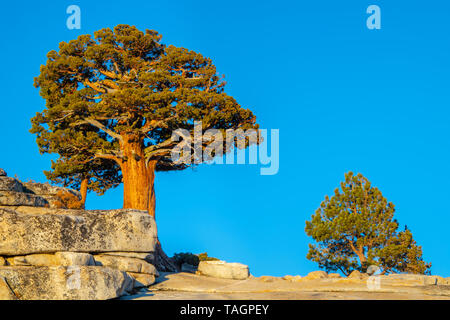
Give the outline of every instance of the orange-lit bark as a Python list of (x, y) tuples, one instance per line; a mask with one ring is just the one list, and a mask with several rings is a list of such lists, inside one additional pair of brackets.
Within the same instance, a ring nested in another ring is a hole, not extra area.
[(80, 191), (81, 195), (82, 196), (81, 201), (83, 208), (85, 208), (85, 206), (87, 195), (88, 185), (89, 179), (85, 178), (84, 178), (81, 183), (80, 187)]
[(121, 165), (124, 187), (124, 200), (123, 207), (126, 208), (142, 210), (146, 210), (153, 216), (155, 216), (155, 199), (154, 184), (156, 161), (154, 160), (147, 162), (145, 158), (143, 143), (142, 138), (128, 134), (123, 134), (122, 150), (125, 159), (121, 161)]

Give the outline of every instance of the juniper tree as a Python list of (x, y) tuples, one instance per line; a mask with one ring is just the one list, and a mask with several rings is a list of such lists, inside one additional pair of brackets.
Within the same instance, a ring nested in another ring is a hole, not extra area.
[(121, 182), (121, 174), (118, 166), (114, 161), (103, 159), (96, 159), (93, 161), (85, 162), (79, 159), (78, 154), (74, 154), (71, 156), (62, 156), (58, 159), (52, 162), (51, 171), (44, 171), (44, 173), (49, 180), (54, 183), (63, 185), (70, 188), (80, 190), (82, 198), (81, 200), (83, 208), (85, 206), (86, 198), (88, 190), (96, 192), (98, 195), (102, 195), (109, 189), (118, 186)]
[(405, 226), (404, 231), (398, 231), (400, 225), (394, 217), (395, 208), (393, 204), (386, 199), (378, 188), (372, 186), (368, 179), (360, 174), (354, 175), (351, 171), (345, 175), (345, 181), (341, 183), (341, 190), (337, 189), (331, 198), (327, 196), (313, 215), (311, 221), (307, 221), (305, 231), (318, 243), (309, 245), (308, 259), (318, 263), (320, 267), (330, 271), (340, 271), (347, 275), (354, 270), (365, 271), (371, 265), (376, 265), (380, 267), (383, 273), (398, 272), (418, 273), (422, 274), (429, 273), (431, 264), (424, 262), (422, 256), (422, 248), (416, 244), (410, 230)]
[[(124, 186), (124, 208), (148, 210), (150, 214), (155, 215), (155, 198), (154, 185), (155, 171), (181, 170), (190, 166), (189, 162), (181, 163), (172, 160), (171, 149), (178, 143), (170, 138), (175, 129), (185, 129), (192, 135), (195, 121), (202, 121), (202, 130), (216, 129), (223, 133), (228, 129), (257, 129), (256, 119), (250, 110), (242, 108), (235, 99), (224, 92), (225, 82), (217, 72), (212, 60), (193, 51), (161, 43), (161, 35), (152, 30), (140, 31), (135, 26), (119, 25), (112, 30), (108, 28), (95, 32), (94, 36), (82, 35), (75, 40), (60, 43), (58, 51), (49, 51), (45, 65), (41, 66), (40, 74), (35, 80), (35, 86), (40, 88), (40, 94), (46, 101), (46, 108), (32, 119), (33, 126), (31, 132), (36, 134), (40, 151), (60, 154), (59, 163), (55, 164), (49, 177), (78, 185), (86, 175), (96, 181), (108, 181), (95, 187), (100, 189), (115, 185), (121, 174)], [(208, 146), (206, 141), (201, 148)]]

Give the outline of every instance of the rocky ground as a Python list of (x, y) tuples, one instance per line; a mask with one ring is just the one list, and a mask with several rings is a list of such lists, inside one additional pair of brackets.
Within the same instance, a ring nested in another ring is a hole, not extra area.
[(153, 284), (158, 273), (154, 265), (157, 235), (155, 221), (147, 212), (135, 210), (94, 210), (68, 209), (59, 205), (59, 193), (70, 193), (78, 201), (82, 198), (80, 194), (72, 190), (39, 183), (24, 183), (14, 178), (7, 177), (5, 172), (0, 170), (0, 300), (50, 300), (85, 299), (94, 300), (113, 299)]
[(399, 300), (450, 300), (450, 285), (430, 282), (430, 278), (426, 278), (422, 276), (406, 275), (380, 276), (379, 287), (370, 284), (367, 277), (343, 278), (320, 278), (312, 279), (307, 277), (287, 280), (275, 277), (251, 277), (245, 280), (238, 280), (222, 279), (187, 273), (162, 273), (154, 285), (136, 295), (123, 297), (121, 299), (134, 300), (171, 300), (175, 299), (186, 300), (267, 300), (320, 300), (327, 299), (340, 300), (344, 299), (361, 300), (374, 300), (378, 299)]

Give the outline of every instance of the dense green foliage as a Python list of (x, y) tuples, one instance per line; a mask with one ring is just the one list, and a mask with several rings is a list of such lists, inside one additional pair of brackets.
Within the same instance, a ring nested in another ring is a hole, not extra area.
[(430, 264), (423, 261), (421, 247), (417, 245), (410, 230), (405, 227), (404, 231), (398, 231), (400, 225), (394, 218), (395, 206), (384, 198), (380, 190), (375, 187), (361, 174), (355, 175), (351, 171), (345, 175), (345, 181), (341, 183), (341, 190), (337, 189), (331, 198), (327, 196), (310, 220), (306, 222), (305, 232), (315, 240), (318, 244), (311, 244), (307, 258), (318, 263), (320, 267), (330, 271), (340, 271), (347, 275), (354, 270), (365, 271), (371, 265), (376, 265), (380, 267), (383, 273), (399, 272), (418, 273), (429, 273)]
[(201, 253), (197, 255), (196, 254), (188, 253), (175, 253), (172, 259), (173, 259), (179, 268), (181, 268), (182, 263), (186, 263), (197, 267), (198, 266), (200, 261), (218, 261), (219, 259), (213, 257), (209, 257), (207, 253), (205, 252), (206, 253)]
[(172, 258), (175, 263), (178, 267), (179, 268), (181, 268), (181, 265), (185, 263), (189, 264), (193, 266), (198, 266), (198, 265), (200, 261), (199, 257), (197, 255), (190, 253), (175, 253), (173, 257)]
[[(241, 108), (234, 98), (224, 93), (225, 83), (210, 59), (187, 49), (161, 44), (161, 36), (156, 31), (148, 30), (144, 33), (133, 26), (119, 25), (112, 30), (108, 28), (100, 30), (91, 35), (81, 35), (75, 40), (60, 43), (58, 51), (50, 51), (45, 65), (41, 66), (40, 74), (35, 80), (35, 85), (46, 102), (46, 109), (33, 118), (31, 132), (37, 135), (37, 142), (41, 153), (56, 153), (61, 157), (52, 164), (52, 170), (46, 173), (49, 180), (77, 188), (83, 178), (90, 178), (89, 189), (101, 193), (111, 187), (117, 186), (122, 181), (123, 165), (130, 157), (124, 153), (124, 145), (135, 141), (141, 150), (136, 150), (135, 161), (156, 161), (156, 170), (164, 171), (185, 169), (189, 164), (173, 163), (170, 152), (176, 143), (170, 140), (173, 130), (181, 128), (193, 133), (195, 121), (202, 121), (203, 130), (216, 129), (224, 134), (226, 129), (257, 129), (256, 119), (250, 110)], [(208, 141), (201, 146), (206, 149)]]

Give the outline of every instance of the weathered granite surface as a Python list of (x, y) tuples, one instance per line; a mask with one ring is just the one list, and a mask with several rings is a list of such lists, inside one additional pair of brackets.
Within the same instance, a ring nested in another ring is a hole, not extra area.
[(44, 198), (50, 208), (56, 208), (57, 206), (56, 202), (59, 200), (58, 193), (63, 192), (69, 193), (77, 197), (80, 201), (81, 197), (81, 193), (78, 191), (72, 189), (55, 186), (45, 183), (26, 182), (28, 183), (23, 183), (24, 191), (31, 193), (40, 197), (40, 198)]
[(133, 279), (125, 273), (111, 268), (86, 266), (68, 267), (49, 267), (8, 266), (4, 267), (0, 267), (0, 279), (5, 279), (11, 291), (8, 296), (5, 289), (1, 289), (2, 285), (0, 280), (0, 299), (10, 299), (14, 298), (26, 300), (100, 300), (117, 298), (129, 292), (133, 289)]
[[(156, 284), (148, 288), (148, 291), (132, 296), (127, 296), (122, 299), (152, 300), (165, 299), (199, 300), (203, 299), (210, 300), (216, 299), (225, 300), (298, 300), (350, 299), (354, 300), (391, 299), (409, 299), (413, 300), (430, 299), (434, 300), (441, 299), (450, 300), (450, 284), (449, 279), (445, 279), (447, 284), (424, 284), (423, 279), (428, 276), (419, 276), (422, 281), (415, 282), (418, 278), (414, 280), (410, 275), (377, 276), (364, 279), (356, 278), (336, 278), (330, 277), (313, 279), (305, 277), (295, 276), (280, 278), (276, 277), (250, 277), (245, 280), (236, 280), (211, 277), (188, 273), (161, 273), (160, 277), (156, 279)], [(379, 279), (379, 285), (374, 285), (372, 279)], [(292, 277), (298, 281), (291, 281)]]
[(0, 175), (0, 206), (17, 206), (40, 207), (44, 207), (57, 208), (57, 202), (59, 200), (58, 193), (69, 193), (81, 200), (81, 193), (75, 190), (51, 185), (47, 183), (43, 183), (29, 182), (23, 183), (15, 178), (7, 177), (5, 172), (5, 175)]
[(47, 209), (42, 212), (31, 213), (23, 213), (16, 210), (0, 209), (0, 255), (8, 256), (25, 255), (36, 253), (51, 253), (63, 251), (82, 252), (92, 253), (117, 251), (124, 252), (154, 252), (156, 243), (156, 226), (153, 218), (144, 211), (132, 210), (91, 211), (77, 210), (57, 210)]
[(223, 261), (200, 261), (197, 272), (200, 274), (212, 277), (230, 279), (241, 280), (245, 279), (249, 277), (249, 270), (248, 266), (243, 264), (237, 263), (227, 263)]
[(20, 192), (10, 191), (0, 191), (0, 206), (22, 206), (39, 207), (43, 207), (48, 206), (48, 201), (43, 198), (39, 196), (33, 194)]
[(0, 176), (0, 191), (7, 191), (20, 192), (24, 192), (24, 190), (23, 186), (21, 182), (13, 178), (4, 176)]
[(71, 193), (80, 199), (80, 194), (72, 190), (39, 183), (22, 183), (16, 179), (8, 177), (0, 170), (0, 300), (14, 300), (18, 299), (35, 300), (52, 300), (81, 299), (85, 300), (112, 299), (131, 293), (135, 290), (153, 284), (158, 274), (153, 265), (157, 234), (154, 218), (144, 211), (132, 210), (72, 210), (52, 207), (58, 193), (62, 191)]

